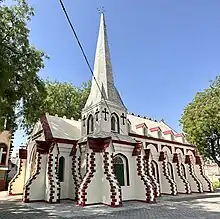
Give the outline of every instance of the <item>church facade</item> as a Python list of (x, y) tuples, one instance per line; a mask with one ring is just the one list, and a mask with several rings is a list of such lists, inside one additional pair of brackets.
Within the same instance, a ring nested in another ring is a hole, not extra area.
[(208, 192), (213, 190), (211, 183), (204, 173), (203, 162), (201, 156), (197, 154), (196, 147), (188, 143), (183, 134), (177, 133), (163, 121), (155, 121), (148, 118), (132, 114), (128, 112), (114, 84), (104, 14), (101, 14), (101, 19), (94, 66), (95, 81), (93, 77), (90, 93), (82, 113), (82, 118), (78, 121), (55, 115), (43, 114), (39, 121), (36, 125), (30, 138), (27, 147), (19, 150), (19, 163), (18, 172), (9, 184), (9, 195), (23, 194), (23, 202), (42, 201), (54, 203), (64, 199), (76, 200), (77, 204), (81, 206), (100, 203), (112, 206), (121, 206), (123, 201), (132, 200), (144, 201), (148, 203), (154, 203), (157, 197), (163, 194), (176, 195), (180, 193), (186, 194)]

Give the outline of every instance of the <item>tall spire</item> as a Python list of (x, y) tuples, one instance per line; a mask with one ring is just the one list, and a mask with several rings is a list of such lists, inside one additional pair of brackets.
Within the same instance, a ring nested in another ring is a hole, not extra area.
[[(86, 108), (95, 104), (99, 102), (104, 99), (110, 102), (123, 108), (125, 108), (125, 107), (116, 88), (114, 84), (110, 54), (108, 43), (106, 26), (105, 21), (104, 13), (102, 11), (101, 16), (100, 25), (98, 38), (95, 58), (94, 67), (94, 72), (93, 72), (96, 79), (92, 79), (92, 84), (90, 93), (86, 103), (85, 108)], [(102, 92), (102, 94), (101, 95), (100, 88)], [(97, 85), (98, 82), (99, 88)]]

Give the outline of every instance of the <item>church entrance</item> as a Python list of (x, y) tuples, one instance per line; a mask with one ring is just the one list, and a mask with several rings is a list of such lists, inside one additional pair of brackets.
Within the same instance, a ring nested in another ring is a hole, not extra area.
[(120, 156), (116, 156), (113, 161), (114, 165), (114, 171), (120, 185), (120, 186), (124, 186), (125, 185), (124, 174), (124, 166), (122, 158)]

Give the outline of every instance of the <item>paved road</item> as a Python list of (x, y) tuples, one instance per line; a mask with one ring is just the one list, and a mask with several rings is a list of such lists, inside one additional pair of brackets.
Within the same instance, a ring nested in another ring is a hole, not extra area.
[(74, 203), (70, 201), (64, 201), (59, 204), (32, 203), (28, 204), (23, 203), (11, 197), (7, 199), (2, 193), (0, 196), (0, 219), (33, 219), (38, 218), (42, 219), (51, 218), (63, 218), (86, 219), (135, 219), (184, 219), (220, 219), (220, 193), (216, 193), (200, 195), (185, 195), (176, 197), (166, 196), (159, 198), (157, 204), (148, 204), (137, 202), (125, 202), (123, 207), (119, 208), (112, 208), (104, 206), (100, 206), (76, 207)]

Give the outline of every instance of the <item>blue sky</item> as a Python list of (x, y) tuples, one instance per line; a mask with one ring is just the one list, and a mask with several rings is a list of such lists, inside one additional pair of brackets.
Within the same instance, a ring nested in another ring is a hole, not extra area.
[[(90, 0), (63, 0), (64, 3), (92, 66), (94, 59), (99, 23), (100, 16), (96, 9), (101, 6), (105, 6), (105, 12), (115, 83), (127, 108), (131, 112), (159, 120), (163, 118), (173, 128), (180, 132), (179, 121), (184, 108), (193, 98), (196, 93), (207, 87), (212, 79), (219, 75), (220, 65), (220, 15), (219, 11), (220, 1), (216, 0), (209, 1), (191, 0), (178, 1), (174, 0), (140, 0), (134, 1), (122, 0), (118, 1)], [(41, 78), (70, 82), (74, 85), (79, 85), (83, 82), (91, 79), (91, 75), (64, 16), (58, 0), (39, 1), (29, 0), (30, 5), (35, 8), (35, 15), (29, 25), (31, 43), (39, 49), (46, 52), (51, 58), (45, 62), (45, 67), (40, 73)], [(16, 134), (14, 143), (17, 148), (24, 141), (21, 131)]]

